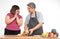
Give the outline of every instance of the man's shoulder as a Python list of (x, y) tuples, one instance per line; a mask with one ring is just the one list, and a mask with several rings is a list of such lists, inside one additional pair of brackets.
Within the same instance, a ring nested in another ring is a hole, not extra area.
[(42, 15), (42, 13), (37, 11), (36, 10), (37, 15)]
[(30, 18), (30, 14), (28, 14), (26, 18)]
[(31, 15), (29, 14), (26, 16), (29, 17)]

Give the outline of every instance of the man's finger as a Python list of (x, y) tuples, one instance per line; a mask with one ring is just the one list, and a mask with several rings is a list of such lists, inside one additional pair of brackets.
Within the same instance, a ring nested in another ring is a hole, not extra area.
[(32, 31), (30, 31), (30, 34), (32, 34)]

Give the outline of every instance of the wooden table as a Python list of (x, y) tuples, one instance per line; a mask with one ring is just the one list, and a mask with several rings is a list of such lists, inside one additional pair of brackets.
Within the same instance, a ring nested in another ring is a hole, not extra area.
[(6, 35), (4, 36), (0, 36), (0, 39), (60, 39), (58, 38), (47, 38), (39, 36), (23, 36), (11, 35)]

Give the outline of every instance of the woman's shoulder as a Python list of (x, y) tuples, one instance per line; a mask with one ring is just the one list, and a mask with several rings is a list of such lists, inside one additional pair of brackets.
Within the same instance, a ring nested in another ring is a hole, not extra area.
[(11, 16), (13, 14), (9, 13), (8, 12), (7, 16)]

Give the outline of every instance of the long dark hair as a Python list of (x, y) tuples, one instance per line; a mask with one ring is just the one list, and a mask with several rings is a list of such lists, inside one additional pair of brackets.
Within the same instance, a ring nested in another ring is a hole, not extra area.
[(20, 6), (14, 5), (13, 5), (10, 11), (10, 14), (11, 12), (14, 16), (15, 15), (15, 11), (21, 8), (18, 7)]

